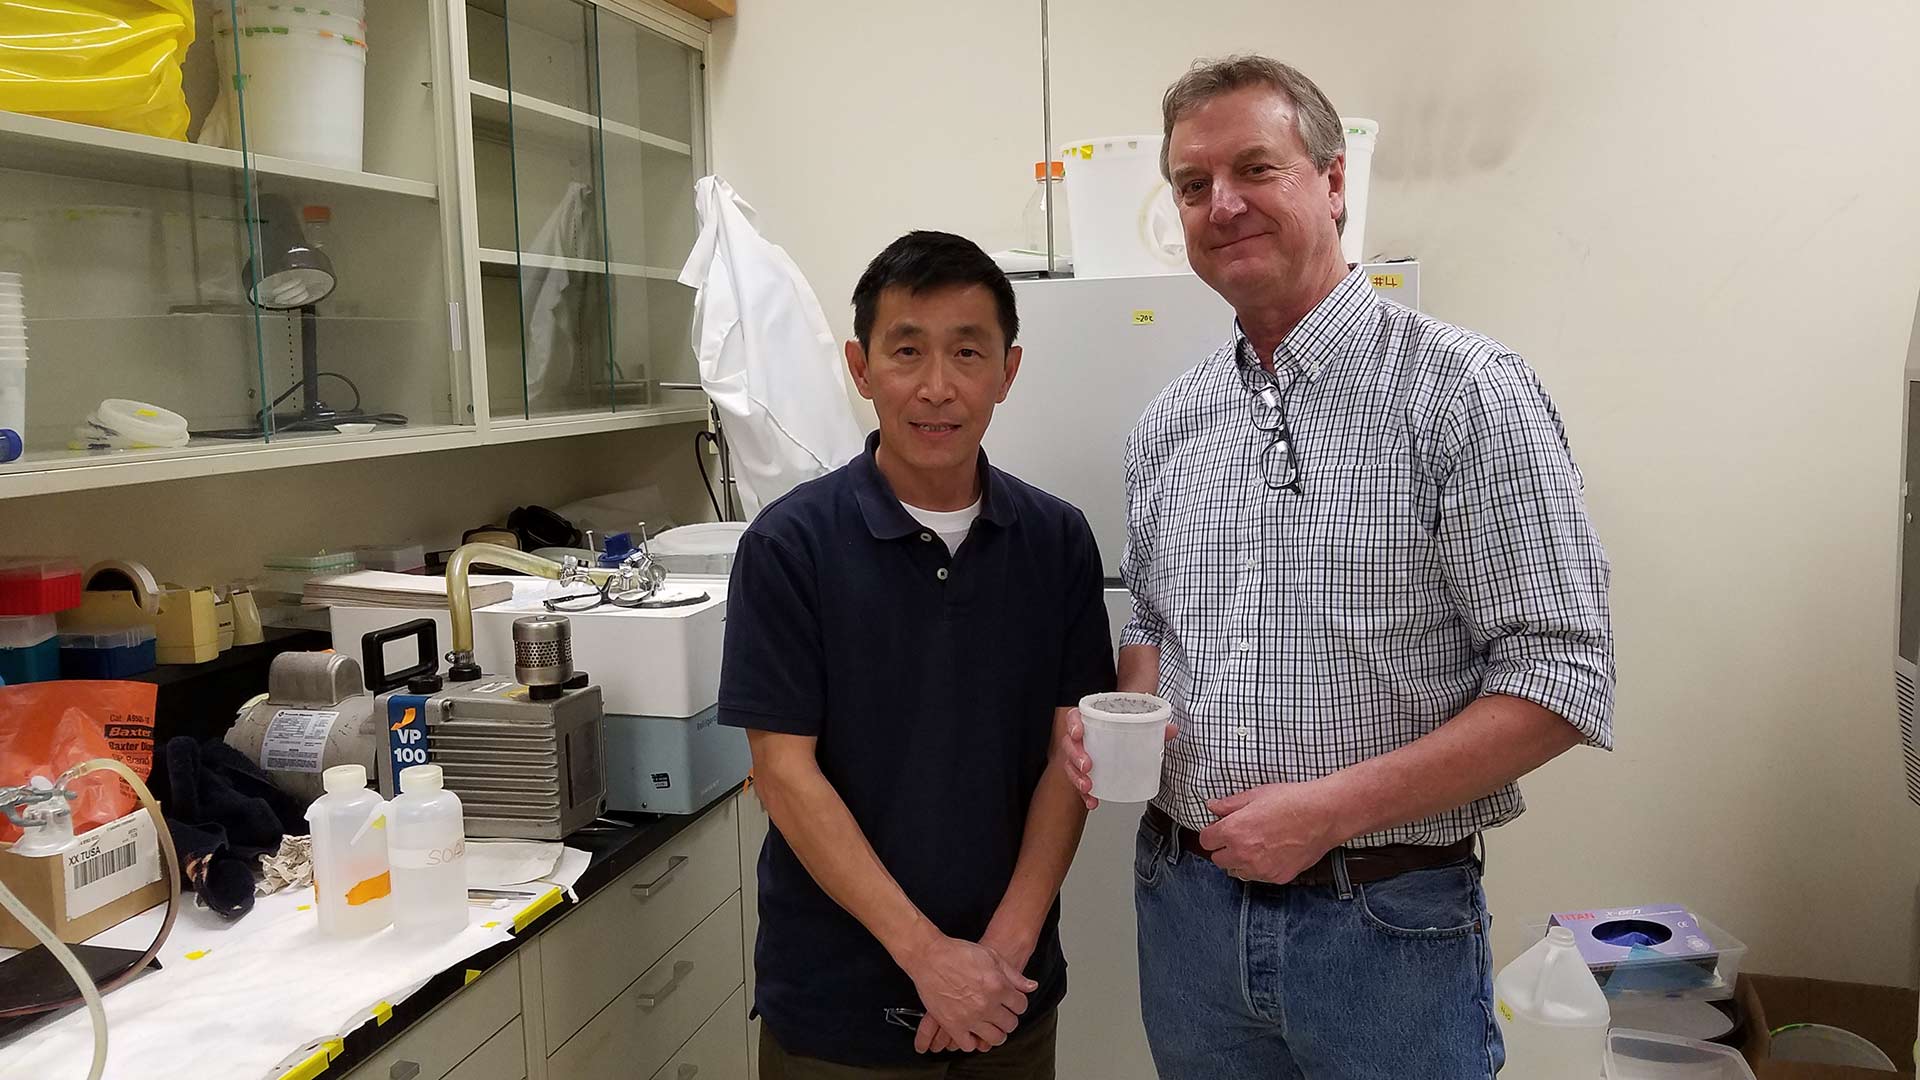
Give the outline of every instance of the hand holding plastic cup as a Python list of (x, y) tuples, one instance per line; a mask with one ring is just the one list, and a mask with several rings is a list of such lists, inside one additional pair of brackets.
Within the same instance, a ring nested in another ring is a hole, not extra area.
[(1171, 716), (1171, 704), (1154, 694), (1112, 692), (1088, 695), (1079, 702), (1085, 750), (1091, 763), (1092, 796), (1100, 800), (1124, 803), (1138, 803), (1150, 801), (1159, 794), (1167, 725)]

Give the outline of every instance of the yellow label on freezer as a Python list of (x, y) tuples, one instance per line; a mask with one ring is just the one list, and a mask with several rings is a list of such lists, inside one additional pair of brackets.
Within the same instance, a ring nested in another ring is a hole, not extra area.
[(1371, 275), (1371, 285), (1375, 288), (1400, 288), (1405, 286), (1404, 275), (1398, 274), (1379, 273)]
[(1155, 321), (1155, 312), (1150, 309), (1141, 309), (1132, 311), (1132, 325), (1152, 325)]
[(1509, 1023), (1513, 1022), (1514, 1018), (1513, 1013), (1504, 1001), (1495, 1000), (1498, 1010), (1503, 1018)]

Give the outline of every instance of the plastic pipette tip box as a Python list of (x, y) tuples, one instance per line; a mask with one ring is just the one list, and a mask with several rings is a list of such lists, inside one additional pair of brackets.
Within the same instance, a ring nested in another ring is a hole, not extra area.
[(82, 596), (82, 567), (74, 560), (40, 557), (0, 557), (0, 617), (14, 617), (52, 614), (79, 606)]
[(21, 617), (0, 617), (0, 681), (11, 685), (60, 679), (59, 652), (56, 621), (51, 614)]
[(157, 634), (152, 626), (137, 626), (128, 628), (83, 629), (59, 634), (59, 659), (60, 677), (68, 679), (119, 679), (152, 671), (157, 665)]

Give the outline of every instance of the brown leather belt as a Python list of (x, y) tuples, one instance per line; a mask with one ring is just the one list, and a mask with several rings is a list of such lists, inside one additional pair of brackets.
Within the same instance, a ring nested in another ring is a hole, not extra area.
[[(1474, 855), (1475, 838), (1471, 836), (1446, 846), (1414, 845), (1388, 845), (1379, 847), (1335, 849), (1343, 855), (1348, 882), (1367, 885), (1412, 871), (1454, 864)], [(1147, 826), (1164, 836), (1177, 833), (1182, 851), (1210, 862), (1212, 853), (1201, 845), (1198, 834), (1173, 822), (1159, 806), (1149, 805), (1144, 817)], [(1330, 852), (1295, 878), (1290, 884), (1335, 887), (1334, 852)]]

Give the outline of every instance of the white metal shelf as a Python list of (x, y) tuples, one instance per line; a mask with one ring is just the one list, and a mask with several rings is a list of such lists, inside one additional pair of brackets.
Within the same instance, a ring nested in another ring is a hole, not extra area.
[(115, 487), (201, 477), (500, 444), (704, 422), (710, 413), (702, 395), (676, 393), (672, 396), (693, 398), (698, 404), (680, 403), (624, 408), (620, 411), (518, 419), (494, 419), (484, 428), (462, 425), (422, 425), (380, 430), (366, 435), (306, 434), (277, 436), (273, 444), (196, 439), (185, 448), (109, 452), (33, 451), (19, 461), (0, 465), (0, 499)]
[(433, 200), (438, 199), (438, 186), (429, 182), (348, 170), (266, 155), (245, 155), (237, 151), (10, 112), (0, 111), (0, 168), (131, 184), (168, 190), (194, 190), (206, 186), (208, 173), (228, 175), (237, 181), (250, 161), (253, 171), (263, 176)]
[(669, 404), (624, 407), (621, 411), (566, 416), (522, 418), (495, 418), (491, 421), (485, 441), (491, 444), (521, 442), (550, 438), (705, 422), (709, 417), (709, 407), (703, 395), (675, 393), (673, 397), (692, 397), (699, 403), (691, 405), (677, 402)]
[(349, 460), (376, 458), (473, 446), (482, 441), (475, 427), (455, 425), (419, 425), (361, 435), (323, 434), (278, 436), (273, 443), (197, 439), (184, 448), (103, 452), (69, 451), (31, 451), (19, 461), (0, 466), (0, 499), (112, 487)]
[(608, 135), (635, 141), (683, 156), (692, 156), (692, 145), (624, 123), (589, 113), (471, 79), (474, 123), (501, 129), (510, 125), (517, 138), (532, 137), (551, 141), (572, 139), (598, 129)]
[(539, 269), (553, 269), (592, 274), (609, 274), (619, 277), (638, 277), (659, 280), (678, 281), (679, 271), (668, 268), (621, 262), (609, 262), (571, 257), (556, 256), (483, 247), (478, 250), (484, 273), (490, 267), (511, 270), (520, 267)]

